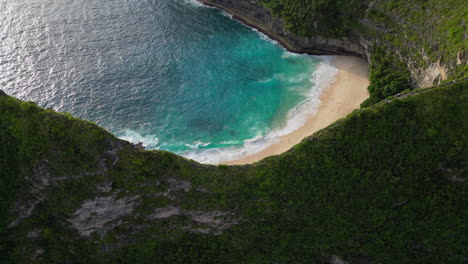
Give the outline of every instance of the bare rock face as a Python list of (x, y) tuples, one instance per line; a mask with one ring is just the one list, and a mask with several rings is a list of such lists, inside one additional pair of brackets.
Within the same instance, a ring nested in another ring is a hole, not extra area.
[[(428, 64), (423, 68), (418, 65), (413, 61), (409, 58), (404, 57), (400, 53), (399, 56), (401, 61), (405, 61), (408, 68), (411, 74), (413, 83), (412, 86), (416, 88), (422, 87), (426, 87), (431, 86), (435, 84), (440, 84), (444, 80), (448, 79), (450, 69), (448, 65), (451, 63), (445, 64), (440, 61), (431, 61), (425, 54), (424, 49), (421, 53), (424, 59)], [(454, 60), (452, 67), (456, 65)]]
[(170, 182), (169, 191), (178, 191), (182, 190), (185, 192), (186, 192), (190, 191), (192, 187), (190, 182), (179, 180), (177, 180), (173, 178), (169, 178), (168, 180), (169, 184)]
[(154, 213), (148, 216), (148, 219), (163, 219), (180, 216), (186, 216), (191, 218), (192, 223), (183, 228), (191, 232), (198, 233), (208, 234), (213, 233), (214, 235), (218, 235), (231, 226), (240, 223), (241, 218), (236, 218), (234, 213), (230, 212), (213, 211), (183, 210), (179, 207), (173, 206), (169, 206), (162, 208), (157, 208)]
[[(130, 196), (117, 199), (116, 194), (105, 197), (99, 197), (93, 200), (86, 200), (81, 206), (68, 220), (73, 226), (79, 232), (81, 236), (86, 237), (90, 236), (93, 232), (97, 232), (102, 235), (122, 223), (120, 219), (124, 216), (131, 214), (137, 204), (136, 200), (139, 196)], [(119, 219), (119, 221), (113, 221)]]
[(191, 183), (186, 181), (180, 180), (178, 180), (174, 178), (170, 178), (166, 181), (169, 185), (167, 191), (158, 194), (169, 199), (174, 200), (176, 199), (176, 196), (177, 192), (181, 192), (182, 191), (185, 193), (191, 191), (192, 187)]
[(105, 182), (97, 186), (97, 190), (102, 193), (104, 193), (108, 192), (112, 190), (112, 182)]
[(148, 218), (153, 219), (161, 219), (168, 218), (175, 215), (180, 215), (181, 213), (181, 211), (179, 207), (169, 206), (167, 207), (161, 208), (157, 208), (154, 212), (154, 213), (148, 216)]
[(347, 262), (346, 262), (338, 257), (339, 256), (333, 255), (330, 258), (330, 262), (328, 263), (333, 264), (347, 264)]
[(30, 184), (30, 195), (27, 199), (20, 201), (16, 201), (14, 212), (17, 217), (16, 220), (9, 224), (9, 228), (15, 227), (17, 225), (24, 219), (28, 218), (32, 215), (34, 210), (38, 204), (45, 200), (46, 196), (42, 193), (51, 185), (53, 176), (48, 169), (48, 160), (43, 160), (38, 163), (40, 164), (33, 170), (32, 176), (26, 178)]
[[(24, 219), (31, 217), (34, 213), (35, 208), (42, 202), (47, 199), (47, 191), (61, 182), (66, 181), (79, 179), (88, 176), (102, 175), (107, 172), (109, 168), (108, 164), (110, 163), (110, 167), (114, 166), (119, 161), (118, 151), (123, 148), (122, 143), (118, 141), (109, 140), (107, 148), (99, 157), (98, 161), (98, 165), (96, 169), (85, 173), (85, 171), (75, 175), (66, 175), (58, 177), (50, 172), (49, 164), (49, 160), (45, 159), (39, 161), (37, 166), (32, 171), (31, 175), (25, 177), (25, 179), (28, 183), (29, 195), (15, 201), (13, 212), (16, 216), (16, 219), (8, 225), (9, 229), (18, 225)], [(109, 182), (97, 187), (99, 192), (106, 192), (110, 191), (112, 187), (112, 183)]]

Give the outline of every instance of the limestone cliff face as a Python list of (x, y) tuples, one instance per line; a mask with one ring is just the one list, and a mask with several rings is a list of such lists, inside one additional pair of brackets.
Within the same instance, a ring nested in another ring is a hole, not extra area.
[[(317, 55), (350, 55), (362, 57), (369, 62), (371, 61), (371, 50), (373, 46), (382, 46), (386, 48), (389, 54), (406, 65), (411, 73), (413, 87), (424, 87), (439, 83), (444, 80), (450, 75), (450, 71), (458, 65), (467, 64), (467, 59), (464, 51), (459, 51), (455, 60), (443, 60), (443, 58), (429, 59), (423, 47), (419, 47), (422, 43), (412, 43), (408, 40), (403, 48), (396, 47), (384, 39), (364, 30), (354, 32), (347, 37), (339, 38), (326, 38), (321, 36), (305, 37), (296, 36), (285, 29), (285, 25), (282, 19), (272, 15), (268, 9), (261, 5), (259, 0), (198, 0), (207, 5), (219, 8), (233, 15), (234, 18), (257, 29), (265, 34), (281, 43), (284, 47), (293, 52)], [(376, 32), (381, 36), (388, 34), (393, 34), (384, 26), (378, 25), (367, 19), (363, 18), (358, 22), (363, 26)], [(393, 22), (406, 29), (405, 21), (397, 19)], [(374, 1), (368, 3), (368, 10), (375, 9)], [(415, 57), (422, 58), (423, 62), (416, 60)]]

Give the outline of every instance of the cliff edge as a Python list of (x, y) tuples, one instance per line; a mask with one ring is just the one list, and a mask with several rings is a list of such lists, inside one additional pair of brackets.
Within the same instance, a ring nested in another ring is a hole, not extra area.
[[(466, 8), (460, 0), (361, 1), (279, 0), (202, 0), (225, 10), (282, 42), (289, 50), (317, 54), (350, 54), (370, 60), (372, 82), (369, 89), (373, 96), (366, 106), (305, 139), (286, 153), (268, 158), (252, 165), (238, 166), (206, 166), (165, 151), (147, 151), (115, 137), (95, 124), (39, 107), (31, 102), (23, 102), (0, 92), (0, 263), (368, 263), (464, 263), (468, 261), (466, 241), (468, 211), (466, 202), (468, 155), (468, 81), (466, 77)], [(439, 85), (407, 91), (411, 79), (416, 86), (445, 82)]]
[[(348, 14), (350, 21), (342, 22), (350, 25), (335, 26), (343, 29), (337, 35), (334, 30), (329, 34), (323, 30), (317, 30), (323, 17), (302, 15), (296, 18), (290, 15), (301, 11), (299, 7), (294, 6), (297, 1), (279, 0), (268, 1), (254, 0), (198, 0), (207, 5), (216, 7), (233, 15), (233, 17), (277, 40), (285, 47), (292, 52), (324, 55), (352, 55), (361, 57), (372, 63), (372, 58), (377, 48), (381, 51), (377, 56), (387, 56), (393, 65), (404, 64), (399, 70), (408, 70), (411, 77), (410, 87), (424, 87), (443, 82), (453, 76), (462, 77), (466, 76), (467, 57), (466, 52), (468, 46), (466, 28), (467, 9), (466, 4), (458, 0), (417, 2), (419, 1), (407, 1), (403, 2), (376, 0), (378, 1), (348, 1), (346, 8), (350, 9), (349, 3), (354, 3), (359, 11)], [(285, 10), (291, 6), (292, 12), (274, 11), (275, 3)], [(301, 5), (313, 4), (320, 1), (309, 0)], [(345, 16), (344, 12), (329, 15)], [(302, 28), (302, 24), (314, 26)], [(313, 13), (303, 7), (306, 12)], [(453, 28), (445, 26), (449, 23)]]

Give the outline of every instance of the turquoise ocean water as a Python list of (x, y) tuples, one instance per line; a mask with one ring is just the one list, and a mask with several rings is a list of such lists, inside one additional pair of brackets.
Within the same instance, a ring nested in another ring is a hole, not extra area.
[(168, 150), (205, 163), (214, 163), (237, 158), (260, 151), (276, 141), (278, 137), (298, 128), (316, 109), (322, 89), (332, 81), (337, 70), (328, 62), (330, 58), (291, 54), (261, 34), (231, 19), (222, 12), (188, 0), (145, 0), (139, 1), (117, 0), (26, 0), (20, 1), (0, 0), (0, 89), (21, 99), (34, 101), (43, 106), (95, 122), (121, 138), (136, 143), (141, 142), (149, 149)]

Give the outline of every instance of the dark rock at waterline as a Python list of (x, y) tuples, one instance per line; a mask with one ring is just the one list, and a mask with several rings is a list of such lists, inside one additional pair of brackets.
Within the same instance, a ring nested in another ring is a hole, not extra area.
[(300, 53), (306, 53), (316, 55), (354, 55), (369, 60), (370, 56), (368, 51), (369, 47), (362, 36), (356, 35), (352, 38), (325, 38), (320, 36), (306, 37), (301, 37), (294, 35), (286, 30), (282, 19), (271, 15), (269, 10), (261, 5), (259, 0), (201, 0), (202, 3), (220, 8), (232, 14), (234, 18), (244, 23), (257, 29), (263, 33), (276, 40), (290, 51)]

